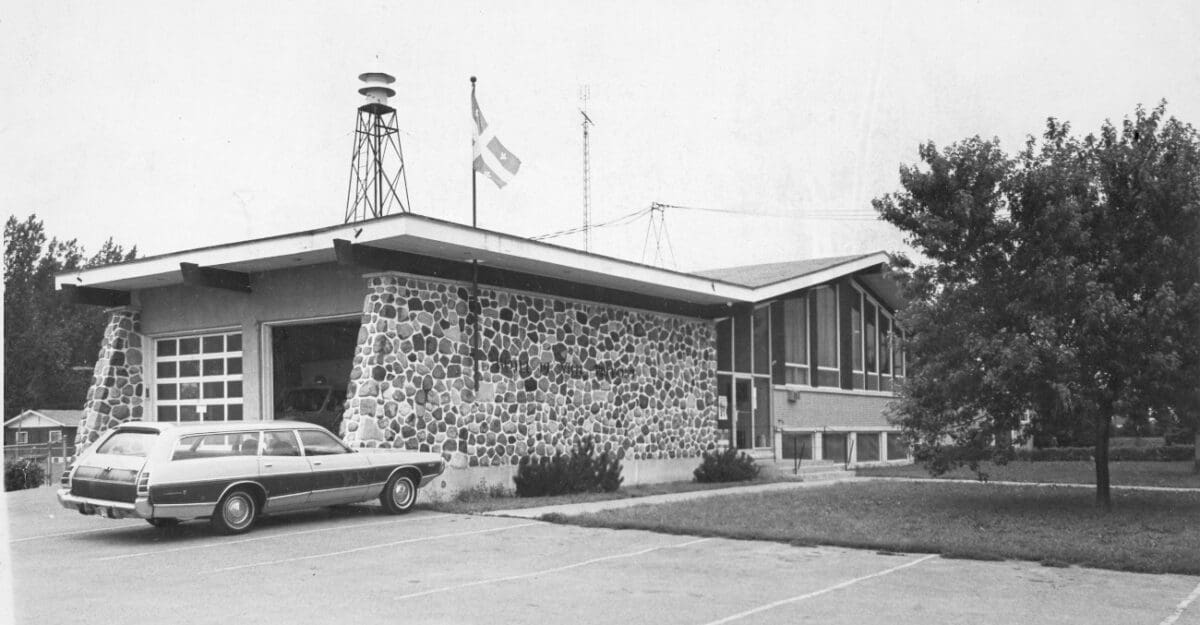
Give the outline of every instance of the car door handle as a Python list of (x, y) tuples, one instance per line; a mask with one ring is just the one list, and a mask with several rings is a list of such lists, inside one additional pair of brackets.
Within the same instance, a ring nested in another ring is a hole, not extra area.
[(315, 466), (318, 466), (322, 464), (322, 462), (320, 461), (314, 461), (311, 463)]
[(273, 466), (273, 464), (271, 463), (266, 463), (262, 466), (264, 466), (264, 468), (269, 468)]

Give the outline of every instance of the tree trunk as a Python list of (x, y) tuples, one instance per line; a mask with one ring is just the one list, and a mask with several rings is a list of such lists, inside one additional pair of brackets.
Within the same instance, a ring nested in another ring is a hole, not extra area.
[(1097, 431), (1095, 453), (1094, 457), (1096, 474), (1096, 505), (1107, 511), (1112, 509), (1110, 490), (1109, 457), (1109, 443), (1111, 427), (1111, 417), (1106, 411), (1104, 416), (1097, 416)]
[(1193, 472), (1200, 475), (1200, 423), (1197, 423), (1195, 432), (1194, 461)]

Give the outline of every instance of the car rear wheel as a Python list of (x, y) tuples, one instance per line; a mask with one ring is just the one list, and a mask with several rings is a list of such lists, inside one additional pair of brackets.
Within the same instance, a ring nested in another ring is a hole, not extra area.
[(395, 514), (401, 514), (409, 512), (415, 504), (417, 492), (417, 487), (414, 481), (407, 473), (396, 473), (387, 483), (380, 497), (381, 504), (388, 513)]
[(218, 532), (229, 534), (242, 533), (249, 530), (255, 521), (257, 513), (257, 502), (251, 493), (243, 489), (235, 489), (227, 494), (218, 504), (211, 519), (211, 523)]
[(180, 524), (180, 519), (166, 518), (155, 518), (153, 519), (146, 519), (147, 523), (157, 528), (162, 529), (174, 527)]

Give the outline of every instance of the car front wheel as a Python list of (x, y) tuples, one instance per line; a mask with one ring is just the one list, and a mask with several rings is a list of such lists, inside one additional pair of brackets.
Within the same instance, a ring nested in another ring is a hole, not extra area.
[(238, 534), (249, 530), (254, 523), (257, 513), (257, 502), (251, 493), (243, 489), (236, 489), (227, 494), (218, 504), (211, 519), (213, 527), (219, 532), (229, 534)]
[(415, 504), (417, 492), (417, 487), (414, 481), (408, 474), (398, 473), (388, 481), (380, 497), (381, 504), (388, 513), (395, 514), (401, 514), (409, 512)]

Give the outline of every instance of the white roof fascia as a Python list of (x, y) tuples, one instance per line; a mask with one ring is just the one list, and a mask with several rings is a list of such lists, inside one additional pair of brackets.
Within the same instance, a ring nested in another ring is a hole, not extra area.
[(813, 273), (760, 287), (754, 290), (754, 297), (756, 301), (760, 301), (777, 297), (798, 290), (818, 285), (881, 264), (886, 264), (890, 262), (888, 255), (883, 252), (878, 252), (872, 255), (823, 269)]
[(81, 286), (108, 285), (126, 280), (161, 278), (162, 286), (182, 283), (179, 262), (189, 262), (205, 267), (227, 267), (269, 258), (284, 258), (301, 254), (328, 253), (328, 261), (333, 261), (333, 239), (346, 239), (355, 243), (403, 250), (403, 237), (410, 237), (436, 243), (441, 242), (477, 250), (481, 256), (496, 255), (570, 269), (579, 274), (596, 274), (618, 277), (624, 282), (638, 282), (676, 291), (682, 296), (689, 294), (701, 295), (707, 300), (750, 301), (754, 290), (739, 285), (582, 252), (509, 235), (433, 220), (414, 218), (363, 222), (306, 232), (170, 253), (114, 265), (56, 274), (56, 288), (68, 284)]
[(57, 274), (55, 282), (58, 288), (65, 284), (87, 286), (145, 277), (163, 276), (171, 278), (163, 284), (182, 284), (179, 262), (191, 262), (203, 267), (215, 267), (266, 258), (283, 257), (328, 250), (332, 259), (332, 239), (337, 238), (353, 238), (355, 225), (348, 224), (338, 228), (319, 230), (170, 253), (97, 268)]

